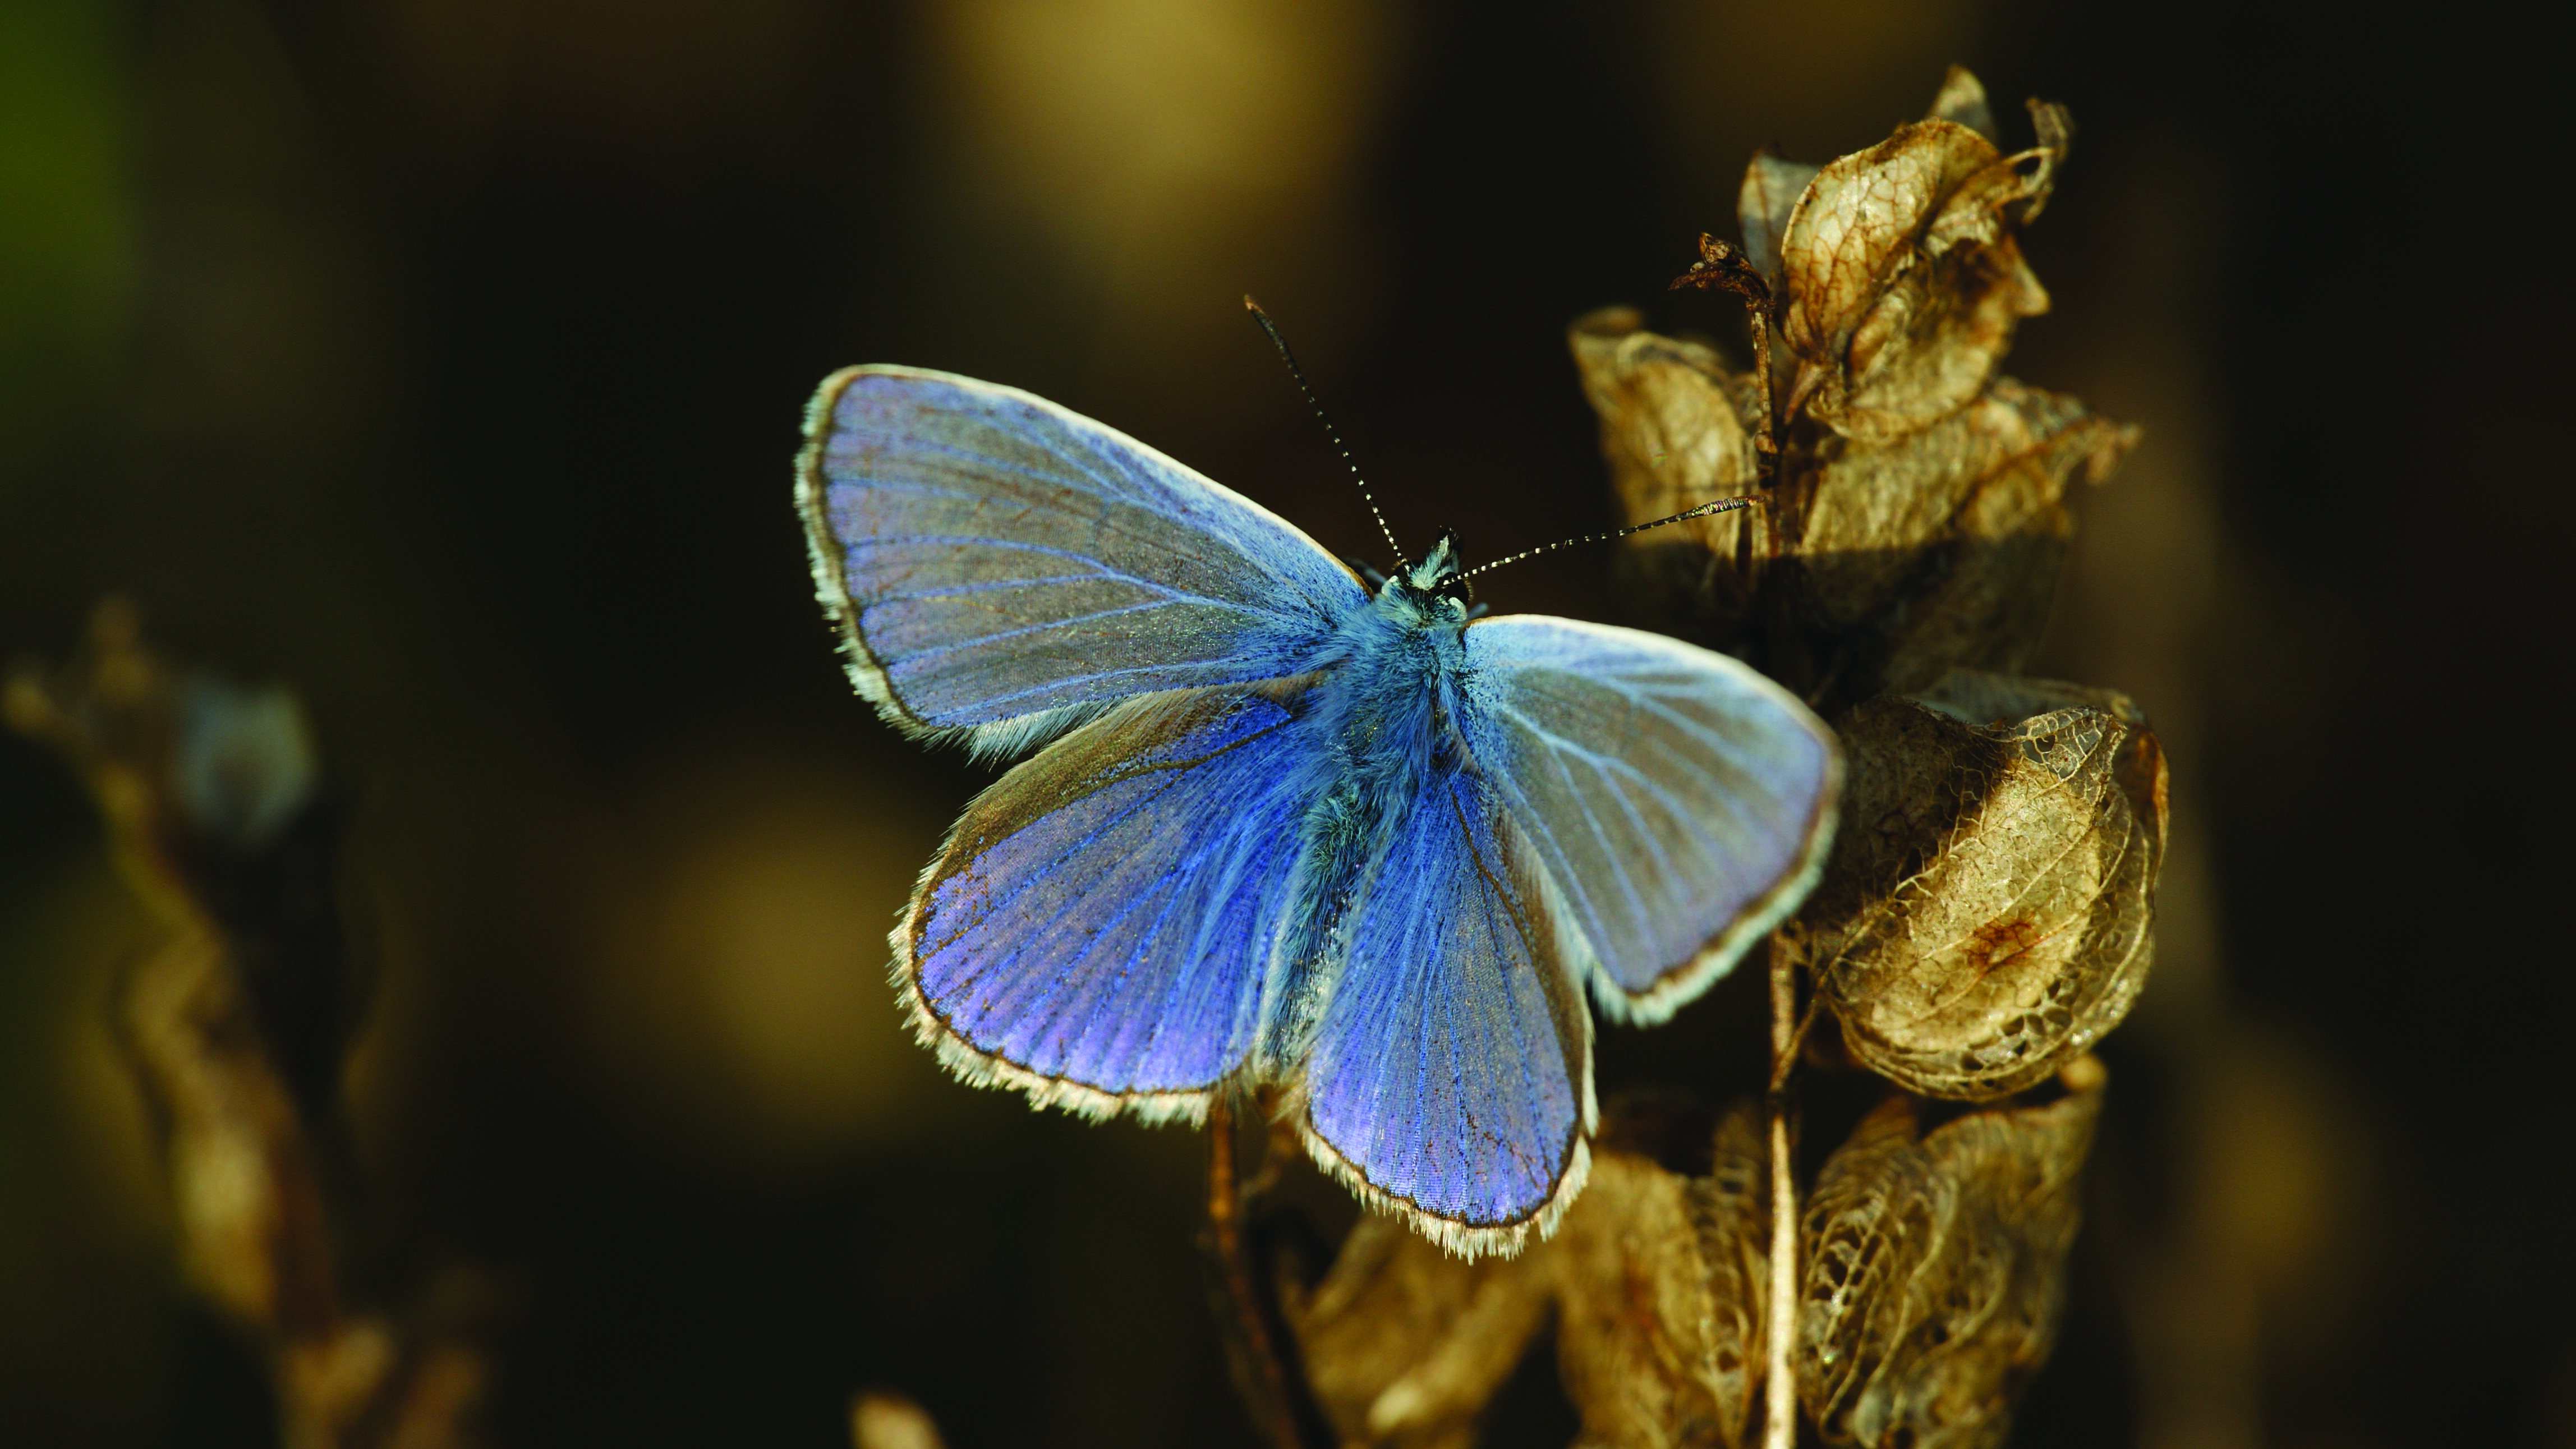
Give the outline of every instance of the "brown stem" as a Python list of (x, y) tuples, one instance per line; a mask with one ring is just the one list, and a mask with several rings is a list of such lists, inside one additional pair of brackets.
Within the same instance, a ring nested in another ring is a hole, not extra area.
[[(1700, 258), (1670, 284), (1673, 289), (1721, 290), (1737, 297), (1745, 308), (1753, 347), (1759, 423), (1753, 435), (1758, 480), (1765, 506), (1745, 524), (1741, 535), (1750, 553), (1759, 557), (1758, 572), (1748, 572), (1756, 592), (1756, 664), (1797, 692), (1806, 692), (1810, 669), (1790, 616), (1792, 592), (1788, 575), (1796, 569), (1795, 544), (1803, 535), (1806, 502), (1787, 467), (1773, 377), (1772, 330), (1775, 299), (1768, 281), (1739, 247), (1703, 232), (1698, 243)], [(1750, 546), (1757, 530), (1761, 541), (1757, 549)], [(1755, 562), (1742, 557), (1739, 570)]]
[(1805, 1051), (1805, 1045), (1824, 1006), (1822, 978), (1827, 973), (1819, 972), (1818, 986), (1810, 992), (1808, 1004), (1798, 1016), (1796, 1025), (1785, 1052), (1775, 1051), (1769, 1090), (1774, 1093), (1785, 1093), (1790, 1073)]
[(1758, 452), (1771, 458), (1775, 475), (1778, 455), (1777, 415), (1773, 400), (1769, 328), (1772, 295), (1768, 282), (1739, 248), (1704, 232), (1698, 241), (1700, 259), (1669, 285), (1674, 289), (1686, 287), (1722, 290), (1740, 297), (1747, 311), (1755, 355), (1755, 373), (1762, 423), (1753, 440)]
[[(1767, 1344), (1765, 1449), (1795, 1449), (1798, 1407), (1792, 1369), (1798, 1281), (1798, 1199), (1795, 1178), (1795, 1098), (1792, 1073), (1805, 1026), (1797, 1014), (1795, 957), (1773, 941), (1768, 946), (1771, 996), (1771, 1074), (1767, 1100), (1772, 1216)], [(1767, 281), (1740, 249), (1705, 233), (1699, 239), (1700, 259), (1671, 286), (1729, 291), (1744, 302), (1751, 330), (1761, 422), (1754, 441), (1758, 452), (1768, 463), (1764, 482), (1774, 506), (1761, 510), (1768, 543), (1762, 589), (1772, 604), (1770, 633), (1785, 642), (1787, 591), (1777, 569), (1803, 525), (1803, 501), (1790, 494), (1778, 437), (1779, 421), (1774, 401), (1770, 325), (1774, 297)], [(1803, 660), (1776, 646), (1769, 662), (1776, 677), (1786, 668), (1804, 679)]]
[(1766, 484), (1776, 484), (1779, 458), (1777, 435), (1778, 420), (1773, 397), (1773, 381), (1767, 299), (1746, 298), (1754, 350), (1757, 391), (1762, 425), (1755, 437), (1756, 449), (1770, 460), (1770, 477), (1763, 480)]
[(1271, 1318), (1244, 1229), (1244, 1195), (1238, 1180), (1235, 1145), (1235, 1115), (1232, 1104), (1220, 1095), (1209, 1107), (1206, 1125), (1209, 1138), (1208, 1206), (1211, 1249), (1216, 1259), (1251, 1408), (1257, 1427), (1276, 1449), (1307, 1449), (1295, 1410), (1289, 1371), (1271, 1327)]
[[(286, 928), (314, 907), (277, 891), (275, 865), (293, 851), (326, 901), (335, 868), (321, 803), (308, 798), (278, 839), (242, 842), (191, 811), (178, 767), (190, 722), (183, 679), (143, 644), (133, 609), (112, 601), (97, 612), (85, 650), (61, 671), (24, 670), (8, 683), (4, 710), (12, 725), (54, 744), (86, 776), (108, 825), (112, 851), (137, 893), (165, 921), (171, 940), (126, 972), (115, 993), (113, 1027), (148, 1111), (175, 1205), (174, 1244), (199, 1292), (266, 1358), (285, 1442), (315, 1449), (375, 1449), (394, 1444), (452, 1449), (475, 1442), (489, 1365), (476, 1337), (415, 1310), (349, 1293), (339, 1267), (344, 1243), (363, 1234), (346, 1194), (330, 1190), (340, 1172), (338, 1077), (348, 1045), (348, 1023), (313, 1019), (277, 1005), (282, 982), (318, 989), (345, 985), (352, 967), (335, 933)], [(262, 947), (269, 997), (247, 965)]]
[(1794, 956), (1773, 942), (1769, 951), (1771, 1006), (1772, 1088), (1768, 1097), (1772, 1232), (1770, 1246), (1769, 1319), (1766, 1332), (1767, 1366), (1765, 1383), (1766, 1419), (1764, 1449), (1795, 1449), (1798, 1405), (1792, 1370), (1798, 1283), (1798, 1199), (1794, 1171), (1794, 1095), (1791, 1088), (1798, 1034)]

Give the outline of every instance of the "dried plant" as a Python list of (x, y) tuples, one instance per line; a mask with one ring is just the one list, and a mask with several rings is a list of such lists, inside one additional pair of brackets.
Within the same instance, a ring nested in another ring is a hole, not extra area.
[(169, 933), (166, 945), (127, 971), (116, 995), (116, 1034), (149, 1106), (175, 1210), (179, 1254), (190, 1280), (268, 1367), (288, 1449), (445, 1449), (474, 1443), (490, 1374), (473, 1274), (451, 1273), (395, 1295), (353, 1292), (352, 1257), (366, 1235), (354, 1215), (339, 1075), (366, 1001), (366, 977), (340, 916), (335, 818), (295, 696), (170, 667), (143, 643), (133, 608), (113, 599), (97, 611), (85, 649), (60, 671), (18, 670), (5, 695), (10, 723), (59, 747), (83, 774), (106, 820), (120, 870)]
[[(2045, 624), (2072, 530), (2067, 484), (2105, 481), (2138, 432), (1996, 371), (2019, 322), (2049, 306), (2017, 240), (2055, 187), (2072, 132), (2062, 108), (2032, 102), (2035, 145), (2006, 154), (1976, 78), (1954, 67), (1926, 119), (1818, 168), (1756, 155), (1738, 197), (1742, 245), (1703, 236), (1700, 259), (1673, 285), (1734, 294), (1747, 310), (1753, 365), (1737, 367), (1713, 344), (1653, 334), (1625, 307), (1580, 318), (1569, 339), (1622, 509), (1638, 523), (1747, 493), (1763, 505), (1636, 537), (1627, 560), (1630, 603), (1658, 627), (1746, 657), (1810, 700), (1843, 735), (1850, 775), (1841, 831), (1824, 883), (1770, 944), (1773, 1067), (1765, 1100), (1712, 1113), (1667, 1101), (1612, 1106), (1591, 1184), (1554, 1238), (1510, 1262), (1459, 1263), (1386, 1221), (1364, 1220), (1311, 1291), (1283, 1272), (1268, 1304), (1317, 1415), (1342, 1444), (1462, 1445), (1542, 1327), (1555, 1323), (1559, 1376), (1588, 1446), (1793, 1445), (1803, 1418), (1825, 1442), (1883, 1448), (1998, 1444), (2053, 1339), (2077, 1217), (2076, 1187), (2105, 1084), (2090, 1047), (2119, 1022), (2145, 981), (2166, 819), (2165, 762), (2144, 716), (2116, 692), (2018, 677)], [(1802, 1058), (1885, 1077), (1890, 1094), (1797, 1192), (1798, 1065)], [(1843, 1051), (1821, 1053), (1804, 1035), (1829, 1011)], [(1268, 1422), (1283, 1449), (1301, 1437), (1294, 1412)]]
[(1289, 1313), (1310, 1358), (1313, 1387), (1341, 1442), (1441, 1446), (1471, 1443), (1480, 1413), (1551, 1317), (1557, 1324), (1558, 1366), (1569, 1398), (1582, 1413), (1589, 1443), (1607, 1446), (1741, 1445), (1762, 1376), (1768, 1234), (1760, 1112), (1748, 1101), (1713, 1116), (1686, 1101), (1631, 1100), (1615, 1104), (1603, 1127), (1592, 1179), (1557, 1234), (1513, 1260), (1473, 1264), (1456, 1259), (1389, 1217), (1364, 1218), (1315, 1289), (1288, 1288)]
[(2166, 819), (2163, 757), (2134, 706), (2119, 695), (1961, 670), (1918, 698), (1881, 697), (1855, 708), (1839, 727), (1856, 768), (1843, 847), (1783, 944), (1809, 969), (1857, 1061), (1914, 1093), (1980, 1101), (2043, 1082), (2119, 1022), (2143, 984), (2151, 958), (2150, 914)]
[(1971, 1113), (1923, 1133), (1918, 1105), (1900, 1092), (1864, 1121), (1820, 1173), (1805, 1211), (1797, 1367), (1800, 1401), (1832, 1442), (1945, 1449), (2002, 1444), (2008, 1432), (2011, 1403), (2048, 1356), (2063, 1295), (2064, 1264), (2077, 1227), (2076, 1181), (2098, 1112), (2104, 1076), (2096, 1060), (2082, 1057), (2064, 1073), (2065, 1093), (2054, 1101)]

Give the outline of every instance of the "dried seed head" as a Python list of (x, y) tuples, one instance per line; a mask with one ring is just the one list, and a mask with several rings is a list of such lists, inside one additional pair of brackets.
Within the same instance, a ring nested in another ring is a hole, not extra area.
[(1802, 1403), (1828, 1442), (1878, 1449), (1983, 1449), (2005, 1443), (2014, 1402), (2049, 1352), (2063, 1299), (2066, 1265), (2078, 1220), (2077, 1181), (2099, 1110), (2103, 1075), (2089, 1056), (2057, 1101), (1972, 1112), (1922, 1135), (1914, 1102), (1892, 1095), (1824, 1165), (1803, 1217), (1807, 1257), (1799, 1304), (1797, 1376)]
[(1940, 117), (1906, 125), (1880, 145), (1826, 164), (1807, 185), (1779, 233), (1780, 274), (1787, 297), (1781, 336), (1797, 359), (1789, 412), (1803, 411), (1847, 438), (1880, 440), (1908, 433), (1957, 409), (1984, 388), (2021, 318), (2046, 312), (2050, 301), (2020, 254), (2015, 231), (2044, 205), (2070, 130), (2061, 109), (2033, 103), (2041, 144), (2009, 157), (1971, 126)]
[(1560, 1380), (1583, 1421), (1585, 1444), (1743, 1446), (1762, 1371), (1767, 1221), (1759, 1115), (1749, 1102), (1715, 1115), (1686, 1102), (1612, 1103), (1589, 1185), (1554, 1237), (1509, 1260), (1461, 1261), (1386, 1217), (1363, 1219), (1314, 1293), (1289, 1313), (1317, 1396), (1345, 1444), (1464, 1445), (1472, 1442), (1478, 1416), (1551, 1316), (1556, 1320)]
[(2151, 904), (2165, 834), (2165, 764), (2152, 732), (2125, 698), (2103, 691), (1959, 671), (1919, 699), (1884, 697), (1853, 710), (1841, 730), (1853, 768), (1844, 825), (1832, 864), (1789, 939), (1811, 968), (1853, 1058), (1902, 1086), (1924, 1095), (1979, 1100), (2027, 1088), (2087, 1051), (2126, 1014), (2151, 965)]
[(2043, 630), (2074, 525), (2063, 494), (2074, 475), (2103, 479), (2138, 438), (2136, 428), (2091, 415), (2074, 399), (1998, 377), (1970, 401), (1925, 427), (1892, 441), (1851, 441), (1820, 464), (1800, 541), (1803, 596), (1813, 619), (1840, 642), (1839, 697), (1927, 688), (1953, 665), (2013, 671), (2024, 663)]

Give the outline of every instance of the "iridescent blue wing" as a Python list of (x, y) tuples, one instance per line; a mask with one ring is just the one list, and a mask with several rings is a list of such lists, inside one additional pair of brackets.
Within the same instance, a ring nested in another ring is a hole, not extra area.
[(1120, 433), (1018, 390), (926, 370), (863, 366), (827, 378), (810, 407), (798, 487), (820, 597), (842, 628), (852, 680), (889, 720), (912, 732), (967, 731), (978, 749), (1003, 754), (1042, 739), (1118, 700), (1152, 691), (1269, 679), (1299, 671), (1337, 618), (1366, 599), (1359, 581), (1310, 539), (1270, 512)]
[(1464, 632), (1466, 675), (1459, 723), (1478, 766), (1539, 859), (1589, 953), (1596, 998), (1614, 1017), (1661, 1021), (1730, 968), (1746, 946), (1794, 910), (1816, 880), (1829, 847), (1840, 780), (1839, 751), (1828, 729), (1788, 692), (1734, 659), (1657, 635), (1555, 618), (1516, 616), (1475, 622)]
[(1298, 764), (1316, 747), (1285, 707), (1265, 695), (1226, 690), (1135, 701), (1071, 733), (1013, 769), (971, 805), (924, 876), (894, 939), (894, 978), (919, 1038), (968, 1081), (1018, 1086), (1035, 1100), (1101, 1116), (1124, 1108), (1154, 1119), (1202, 1114), (1208, 1093), (1242, 1064), (1252, 1043), (1266, 973), (1287, 907), (1299, 840)]
[(1546, 1234), (1583, 1184), (1593, 1119), (1590, 1019), (1537, 885), (1494, 795), (1472, 774), (1436, 771), (1405, 816), (1347, 926), (1347, 950), (1304, 1063), (1305, 1134), (1316, 1159), (1375, 1206), (1404, 1212), (1425, 1235), (1464, 1255), (1517, 1252), (1532, 1226)]

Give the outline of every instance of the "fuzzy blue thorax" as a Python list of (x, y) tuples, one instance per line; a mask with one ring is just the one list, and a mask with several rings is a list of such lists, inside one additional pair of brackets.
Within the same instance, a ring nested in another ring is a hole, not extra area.
[(1424, 562), (1387, 580), (1372, 599), (1346, 615), (1326, 652), (1334, 667), (1319, 687), (1315, 722), (1335, 743), (1345, 769), (1374, 789), (1396, 789), (1407, 795), (1454, 739), (1455, 690), (1464, 666), (1462, 632), (1469, 615), (1466, 606), (1443, 589), (1458, 573), (1453, 539), (1444, 534)]

